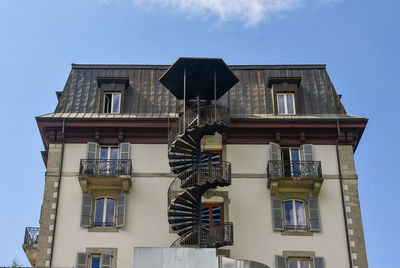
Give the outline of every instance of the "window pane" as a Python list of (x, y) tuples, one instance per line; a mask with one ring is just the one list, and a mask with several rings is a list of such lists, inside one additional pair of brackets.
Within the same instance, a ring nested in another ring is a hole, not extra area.
[(100, 268), (100, 257), (92, 257), (91, 266), (91, 268)]
[(293, 177), (299, 177), (300, 175), (300, 164), (297, 162), (300, 160), (299, 149), (291, 149), (291, 159), (293, 163), (292, 164), (292, 169)]
[(305, 226), (306, 224), (306, 217), (305, 212), (304, 203), (300, 201), (296, 201), (296, 211), (297, 221), (297, 225), (300, 225)]
[(291, 201), (286, 201), (285, 204), (285, 214), (286, 226), (289, 225), (294, 225), (293, 209), (293, 202)]
[(104, 203), (104, 198), (100, 198), (96, 200), (96, 210), (95, 215), (94, 226), (102, 226), (103, 219)]
[(100, 150), (100, 159), (108, 159), (108, 147), (101, 147)]
[(110, 159), (118, 159), (118, 147), (111, 147), (110, 150)]
[(287, 101), (287, 114), (294, 114), (294, 95), (286, 95)]
[(114, 94), (113, 97), (113, 106), (112, 111), (113, 113), (117, 113), (119, 112), (120, 100), (120, 94)]
[(300, 263), (300, 268), (310, 268), (310, 262), (307, 260), (301, 260)]
[(297, 260), (289, 260), (288, 263), (288, 267), (291, 268), (298, 268), (297, 265)]
[(105, 94), (104, 97), (105, 95), (104, 100), (104, 113), (110, 113), (111, 111), (111, 102), (112, 94)]
[(115, 200), (111, 198), (108, 198), (107, 201), (106, 213), (105, 226), (113, 226), (114, 214), (115, 204)]
[(285, 114), (284, 96), (285, 95), (278, 95), (278, 114)]

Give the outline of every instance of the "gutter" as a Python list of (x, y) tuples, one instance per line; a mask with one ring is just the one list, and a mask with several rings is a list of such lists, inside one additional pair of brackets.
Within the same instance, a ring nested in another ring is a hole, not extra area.
[(53, 233), (53, 239), (51, 247), (50, 258), (50, 265), (48, 266), (52, 267), (53, 249), (54, 249), (56, 229), (57, 218), (58, 208), (58, 203), (60, 190), (61, 184), (62, 171), (63, 165), (64, 150), (65, 136), (65, 119), (63, 119), (62, 124), (62, 134), (61, 155), (59, 169), (59, 175), (57, 191), (57, 196), (55, 212), (54, 226)]
[(351, 255), (351, 250), (350, 243), (348, 226), (347, 221), (347, 216), (345, 202), (344, 195), (343, 178), (341, 170), (341, 166), (340, 159), (338, 143), (339, 143), (340, 135), (341, 134), (340, 129), (339, 121), (336, 121), (337, 125), (338, 136), (336, 142), (336, 151), (338, 167), (340, 185), (341, 193), (342, 208), (344, 217), (344, 222), (346, 237), (348, 255), (350, 268), (353, 268), (353, 265)]

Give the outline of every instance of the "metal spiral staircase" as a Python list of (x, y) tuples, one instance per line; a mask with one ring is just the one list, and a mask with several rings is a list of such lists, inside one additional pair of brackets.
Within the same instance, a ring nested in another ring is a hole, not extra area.
[[(230, 121), (229, 110), (225, 107), (216, 105), (217, 99), (239, 81), (221, 59), (179, 58), (163, 75), (160, 80), (177, 98), (184, 100), (184, 109), (183, 113), (170, 129), (168, 140), (168, 154), (171, 171), (178, 176), (172, 181), (168, 191), (168, 219), (171, 229), (180, 236), (170, 247), (185, 247), (216, 248), (233, 244), (233, 224), (229, 222), (210, 222), (209, 211), (202, 208), (201, 200), (203, 193), (212, 188), (228, 186), (231, 184), (231, 163), (221, 160), (219, 154), (202, 151), (201, 140), (206, 135), (213, 135), (217, 132), (222, 133), (229, 127)], [(191, 103), (193, 108), (185, 108)], [(213, 105), (205, 105), (210, 103), (213, 99)]]

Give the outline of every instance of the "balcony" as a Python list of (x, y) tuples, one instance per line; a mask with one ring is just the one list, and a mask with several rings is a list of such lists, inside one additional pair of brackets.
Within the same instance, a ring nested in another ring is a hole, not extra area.
[(299, 188), (306, 189), (311, 189), (313, 195), (318, 197), (323, 180), (321, 166), (321, 161), (282, 161), (270, 160), (267, 167), (268, 187), (273, 195), (277, 194), (281, 190), (289, 191), (293, 189), (298, 190)]
[(36, 262), (38, 246), (38, 239), (40, 231), (40, 228), (34, 227), (26, 227), (25, 232), (24, 242), (23, 246), (22, 246), (29, 261), (32, 266), (35, 266)]
[(87, 192), (91, 189), (114, 189), (121, 190), (125, 192), (128, 192), (132, 184), (131, 177), (132, 168), (132, 164), (130, 159), (116, 160), (118, 159), (81, 159), (80, 163), (79, 176), (79, 181), (83, 192)]

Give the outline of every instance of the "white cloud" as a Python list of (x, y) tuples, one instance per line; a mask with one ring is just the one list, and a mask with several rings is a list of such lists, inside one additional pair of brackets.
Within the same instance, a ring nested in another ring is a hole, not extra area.
[(220, 23), (224, 23), (232, 21), (240, 21), (244, 23), (248, 26), (253, 26), (270, 17), (276, 15), (304, 7), (311, 4), (317, 6), (323, 4), (331, 4), (342, 0), (98, 0), (100, 4), (125, 3), (130, 2), (139, 7), (147, 9), (163, 9), (168, 10), (180, 15), (198, 18), (203, 18), (216, 17)]

